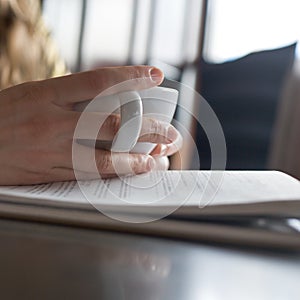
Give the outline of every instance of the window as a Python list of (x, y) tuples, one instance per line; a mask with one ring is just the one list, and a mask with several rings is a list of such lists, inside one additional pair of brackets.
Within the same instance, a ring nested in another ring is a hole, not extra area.
[(300, 8), (300, 1), (298, 0), (234, 0), (209, 0), (204, 48), (204, 56), (207, 61), (218, 63), (243, 56), (251, 52), (281, 47), (292, 43), (300, 39), (300, 20), (299, 16)]
[(198, 42), (201, 16), (202, 0), (78, 0), (44, 0), (44, 13), (47, 23), (58, 42), (62, 55), (67, 62), (71, 70), (84, 69), (102, 65), (109, 65), (154, 63), (160, 67), (165, 68), (167, 72), (184, 64), (193, 62), (196, 58), (198, 53)]

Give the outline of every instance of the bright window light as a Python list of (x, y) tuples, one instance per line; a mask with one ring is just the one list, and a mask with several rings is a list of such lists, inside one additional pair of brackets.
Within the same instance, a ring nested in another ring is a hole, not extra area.
[(210, 0), (209, 4), (204, 53), (205, 60), (212, 62), (221, 62), (237, 58), (245, 55), (251, 52), (281, 47), (292, 43), (299, 40), (300, 36), (300, 19), (299, 15), (300, 9), (300, 0), (249, 0)]
[(111, 63), (116, 64), (121, 64), (125, 63), (128, 55), (130, 37), (131, 23), (133, 0), (89, 0), (88, 3), (86, 19), (86, 24), (83, 42), (83, 66), (85, 69), (93, 67), (97, 65), (107, 64)]
[(78, 33), (80, 29), (80, 21), (82, 5), (82, 0), (45, 0), (43, 6), (43, 13), (45, 21), (48, 27), (51, 31), (55, 40), (56, 40), (62, 58), (66, 61), (67, 65), (71, 70), (75, 68), (77, 59), (78, 49)]

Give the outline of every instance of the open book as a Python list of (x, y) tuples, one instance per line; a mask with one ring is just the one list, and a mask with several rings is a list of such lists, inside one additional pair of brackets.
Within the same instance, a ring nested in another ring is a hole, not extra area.
[(283, 173), (275, 171), (168, 171), (164, 172), (154, 172), (144, 175), (102, 180), (52, 183), (30, 186), (6, 186), (0, 187), (0, 217), (77, 226), (105, 230), (202, 241), (207, 242), (233, 243), (252, 246), (300, 249), (300, 185), (299, 181)]

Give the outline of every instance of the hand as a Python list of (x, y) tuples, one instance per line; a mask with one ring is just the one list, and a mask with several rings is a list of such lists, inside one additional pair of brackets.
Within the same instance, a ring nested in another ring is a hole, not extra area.
[[(31, 184), (56, 181), (71, 180), (75, 179), (72, 161), (72, 143), (74, 131), (79, 118), (81, 114), (72, 110), (75, 103), (94, 98), (102, 91), (121, 82), (132, 79), (130, 88), (135, 90), (149, 88), (160, 84), (164, 77), (160, 70), (147, 66), (106, 68), (40, 81), (26, 83), (0, 91), (0, 185)], [(154, 168), (167, 168), (166, 156), (173, 153), (180, 146), (180, 142), (172, 143), (180, 140), (180, 135), (172, 126), (152, 120), (145, 120), (143, 126), (143, 132), (150, 128), (156, 128), (156, 132), (143, 136), (147, 141), (167, 145), (163, 154), (158, 145), (153, 154), (164, 157), (157, 159), (157, 164), (151, 155), (129, 154), (129, 161), (131, 168), (124, 167), (123, 174), (147, 172)], [(112, 163), (112, 156), (122, 164), (128, 158), (127, 154), (111, 152), (80, 145), (83, 155), (95, 158), (101, 176), (108, 177), (115, 175)], [(80, 179), (90, 179), (95, 177), (89, 165), (84, 163), (76, 172)], [(106, 120), (104, 128), (108, 128), (107, 135), (115, 134), (118, 122), (113, 117)], [(172, 140), (161, 135), (169, 130), (172, 131), (173, 136)], [(109, 126), (111, 121), (116, 127)]]

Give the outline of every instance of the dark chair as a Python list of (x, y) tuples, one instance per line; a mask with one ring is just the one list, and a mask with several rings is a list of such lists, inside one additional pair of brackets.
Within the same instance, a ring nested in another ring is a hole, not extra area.
[[(281, 91), (285, 78), (293, 63), (296, 44), (293, 44), (283, 48), (253, 53), (237, 60), (219, 64), (213, 64), (201, 61), (199, 67), (201, 82), (201, 94), (209, 103), (217, 115), (223, 128), (226, 140), (228, 156), (227, 161), (227, 169), (264, 169), (267, 165), (269, 147), (272, 136), (273, 127), (276, 116), (276, 111)], [(196, 140), (200, 157), (201, 169), (210, 169), (210, 148), (206, 137), (200, 125), (198, 124)]]

